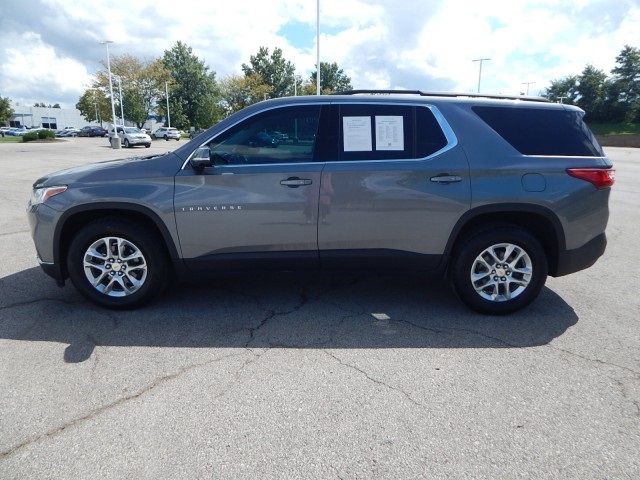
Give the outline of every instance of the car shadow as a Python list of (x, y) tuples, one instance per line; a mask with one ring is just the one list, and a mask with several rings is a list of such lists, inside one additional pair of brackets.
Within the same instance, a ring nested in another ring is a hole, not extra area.
[(428, 282), (417, 276), (369, 274), (299, 274), (265, 273), (219, 278), (174, 286), (156, 302), (137, 310), (116, 311), (100, 308), (83, 299), (71, 285), (59, 289), (37, 266), (0, 279), (0, 338), (25, 341), (59, 342), (66, 345), (64, 360), (71, 363), (87, 361), (96, 346), (138, 346), (204, 348), (323, 348), (331, 349), (376, 348), (522, 348), (544, 345), (562, 334), (579, 320), (574, 311), (557, 293), (545, 287), (536, 301), (526, 309), (508, 316), (483, 316), (470, 311), (459, 302), (442, 280)]

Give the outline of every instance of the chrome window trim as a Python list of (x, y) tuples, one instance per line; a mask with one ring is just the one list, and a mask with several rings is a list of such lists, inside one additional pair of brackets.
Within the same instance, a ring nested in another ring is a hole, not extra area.
[(433, 114), (438, 124), (444, 133), (447, 143), (443, 148), (425, 157), (416, 158), (400, 159), (364, 160), (337, 160), (321, 162), (299, 162), (233, 165), (223, 165), (215, 168), (235, 168), (263, 166), (304, 165), (313, 165), (331, 163), (370, 163), (408, 161), (422, 161), (429, 160), (450, 150), (458, 145), (458, 140), (452, 128), (440, 111), (435, 105), (412, 102), (369, 102), (347, 101), (343, 100), (341, 101), (301, 102), (284, 105), (277, 105), (266, 107), (257, 111), (252, 115), (245, 117), (230, 125), (201, 143), (187, 158), (180, 169), (184, 170), (197, 149), (204, 146), (215, 138), (244, 121), (264, 112), (278, 108), (286, 108), (310, 105), (341, 105), (345, 104), (374, 105), (390, 105), (407, 106), (428, 108)]

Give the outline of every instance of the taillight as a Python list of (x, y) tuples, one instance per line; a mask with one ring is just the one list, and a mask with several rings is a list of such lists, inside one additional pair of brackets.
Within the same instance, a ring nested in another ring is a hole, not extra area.
[(612, 186), (615, 180), (615, 170), (610, 168), (570, 168), (566, 170), (568, 174), (576, 178), (587, 181), (593, 184), (596, 188), (600, 189)]

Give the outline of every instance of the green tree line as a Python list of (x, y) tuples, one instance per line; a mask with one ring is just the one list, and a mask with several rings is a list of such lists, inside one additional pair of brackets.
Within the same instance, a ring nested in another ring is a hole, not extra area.
[(588, 64), (579, 75), (572, 75), (552, 81), (550, 86), (543, 92), (543, 96), (551, 100), (576, 105), (586, 111), (585, 119), (591, 122), (621, 122), (640, 123), (640, 48), (633, 47), (626, 45), (616, 57), (616, 63), (609, 75), (604, 71)]
[[(267, 47), (260, 47), (256, 55), (251, 55), (248, 62), (242, 65), (242, 75), (231, 75), (218, 80), (215, 72), (193, 53), (192, 48), (180, 41), (158, 58), (151, 60), (143, 60), (130, 55), (112, 56), (111, 61), (111, 74), (121, 79), (124, 117), (140, 126), (152, 115), (166, 118), (167, 90), (171, 125), (181, 129), (196, 128), (207, 128), (226, 116), (264, 99), (297, 94), (316, 94), (315, 71), (306, 79), (295, 76), (295, 64), (285, 58), (280, 48), (275, 48), (271, 53)], [(111, 121), (111, 107), (107, 66), (103, 64), (102, 69), (97, 72), (90, 87), (83, 92), (76, 106), (88, 121)], [(321, 90), (323, 94), (352, 89), (351, 80), (337, 64), (321, 62)], [(116, 116), (120, 113), (118, 82), (114, 79), (114, 101), (116, 105)]]

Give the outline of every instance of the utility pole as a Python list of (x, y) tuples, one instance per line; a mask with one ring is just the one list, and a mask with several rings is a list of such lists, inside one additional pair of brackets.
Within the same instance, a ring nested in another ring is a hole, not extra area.
[(318, 96), (321, 94), (320, 79), (320, 31), (320, 0), (317, 0), (317, 17), (316, 21), (317, 39), (317, 60), (316, 85), (317, 83), (316, 93)]
[(530, 85), (537, 83), (534, 81), (530, 82), (522, 82), (522, 85), (526, 85), (526, 94), (528, 97), (529, 93), (529, 89)]
[(471, 61), (474, 62), (479, 62), (479, 72), (478, 76), (477, 93), (480, 93), (481, 87), (481, 82), (482, 72), (483, 62), (491, 60), (491, 58), (478, 58), (480, 59), (475, 59)]
[(109, 85), (111, 102), (112, 117), (113, 129), (113, 135), (111, 138), (111, 142), (112, 148), (117, 149), (121, 148), (120, 139), (117, 134), (116, 125), (115, 104), (114, 106), (113, 88), (111, 74), (110, 65), (109, 44), (114, 42), (109, 40), (105, 40), (99, 43), (106, 44), (107, 61), (109, 81)]
[(168, 91), (168, 82), (165, 82), (166, 103), (167, 109), (167, 117), (168, 127), (171, 127), (170, 120), (169, 98)]

